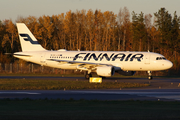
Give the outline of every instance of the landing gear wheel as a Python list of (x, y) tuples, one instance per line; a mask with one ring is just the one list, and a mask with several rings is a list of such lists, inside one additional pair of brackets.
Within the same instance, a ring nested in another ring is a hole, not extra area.
[(89, 74), (85, 74), (85, 78), (88, 79), (93, 76), (92, 75), (91, 73)]
[(148, 79), (151, 80), (154, 78), (151, 76), (149, 76)]

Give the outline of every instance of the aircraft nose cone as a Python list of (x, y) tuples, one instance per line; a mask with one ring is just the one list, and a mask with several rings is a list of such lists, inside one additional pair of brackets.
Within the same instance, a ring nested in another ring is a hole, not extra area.
[(173, 64), (170, 60), (169, 63), (169, 68), (173, 67)]
[(167, 61), (164, 65), (165, 69), (170, 69), (173, 65), (174, 64), (170, 61)]

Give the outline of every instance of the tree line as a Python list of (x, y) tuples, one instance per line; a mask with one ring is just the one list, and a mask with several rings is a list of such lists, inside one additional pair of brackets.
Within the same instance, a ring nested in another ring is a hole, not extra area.
[[(62, 13), (57, 15), (47, 16), (44, 15), (37, 18), (33, 16), (25, 17), (18, 17), (16, 22), (20, 22), (25, 23), (30, 30), (38, 40), (41, 45), (46, 49), (51, 50), (65, 49), (70, 50), (109, 51), (150, 51), (159, 53), (164, 55), (168, 59), (172, 61), (174, 65), (172, 70), (178, 70), (180, 66), (179, 62), (180, 60), (179, 53), (180, 55), (180, 18), (175, 11), (172, 16), (165, 8), (160, 8), (154, 15), (148, 14), (144, 15), (144, 13), (142, 12), (138, 14), (134, 12), (130, 13), (128, 9), (125, 7), (119, 10), (118, 14), (115, 14), (111, 11), (100, 12), (102, 10), (78, 10), (74, 12), (70, 11), (66, 12), (66, 14)], [(19, 40), (16, 26), (11, 19), (7, 19), (0, 22), (0, 62), (14, 62), (14, 58), (3, 55), (3, 53), (11, 53), (21, 51), (21, 48)], [(132, 18), (129, 17), (131, 13)]]

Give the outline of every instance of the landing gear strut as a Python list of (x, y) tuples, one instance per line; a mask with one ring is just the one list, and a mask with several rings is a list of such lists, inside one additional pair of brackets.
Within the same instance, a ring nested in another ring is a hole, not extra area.
[(149, 76), (148, 77), (149, 80), (153, 79), (152, 74), (152, 72), (150, 71), (148, 71)]
[(92, 75), (90, 72), (88, 75), (88, 72), (85, 72), (85, 78), (88, 79), (93, 76)]

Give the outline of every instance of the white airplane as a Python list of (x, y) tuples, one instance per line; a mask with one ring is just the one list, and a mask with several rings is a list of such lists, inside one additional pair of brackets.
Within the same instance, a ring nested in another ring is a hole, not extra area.
[(92, 72), (96, 72), (98, 76), (105, 77), (109, 77), (113, 76), (115, 72), (116, 72), (123, 75), (134, 75), (136, 71), (147, 71), (149, 75), (147, 79), (152, 79), (152, 76), (151, 71), (167, 70), (173, 66), (172, 62), (168, 60), (162, 55), (157, 53), (149, 52), (140, 52), (118, 51), (68, 51), (64, 49), (61, 49), (56, 51), (52, 51), (46, 50), (39, 44), (37, 40), (24, 23), (17, 23), (18, 32), (20, 40), (22, 51), (23, 52), (17, 52), (13, 54), (14, 56), (15, 57), (44, 66), (54, 67), (55, 68), (68, 69), (72, 69), (86, 71), (85, 78), (93, 77), (92, 76)]

